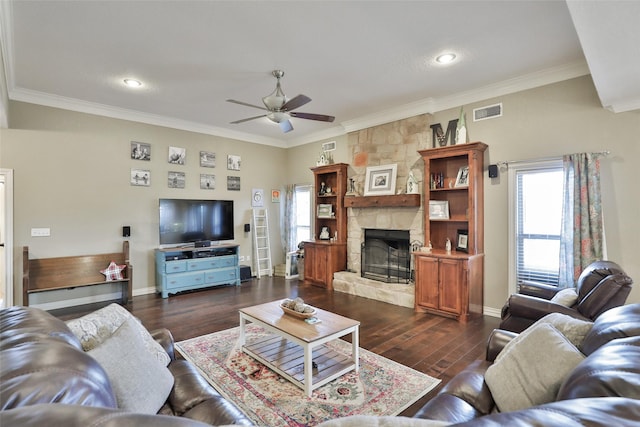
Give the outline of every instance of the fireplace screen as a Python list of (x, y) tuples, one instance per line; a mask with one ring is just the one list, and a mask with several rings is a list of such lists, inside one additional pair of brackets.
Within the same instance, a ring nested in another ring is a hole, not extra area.
[(361, 276), (367, 278), (388, 283), (409, 283), (411, 278), (410, 263), (409, 234), (409, 230), (399, 230), (365, 229), (361, 253)]

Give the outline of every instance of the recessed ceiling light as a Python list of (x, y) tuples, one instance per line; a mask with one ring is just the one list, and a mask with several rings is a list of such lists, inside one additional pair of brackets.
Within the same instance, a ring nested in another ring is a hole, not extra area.
[(140, 81), (134, 79), (126, 78), (128, 79), (124, 79), (124, 84), (129, 87), (132, 88), (137, 88), (143, 85), (142, 84)]
[(450, 63), (455, 60), (456, 56), (455, 54), (451, 53), (445, 53), (436, 57), (436, 62), (440, 63), (441, 64), (445, 64)]

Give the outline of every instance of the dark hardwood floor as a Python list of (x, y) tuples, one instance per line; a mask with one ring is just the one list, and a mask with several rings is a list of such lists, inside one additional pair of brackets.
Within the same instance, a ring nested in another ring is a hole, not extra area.
[[(413, 309), (401, 307), (361, 297), (326, 290), (313, 286), (299, 284), (297, 280), (267, 277), (243, 282), (241, 287), (228, 286), (174, 295), (164, 300), (158, 295), (136, 296), (127, 307), (150, 330), (163, 327), (170, 329), (176, 341), (182, 340), (234, 327), (240, 325), (237, 309), (278, 299), (299, 296), (311, 305), (361, 321), (360, 346), (368, 350), (442, 380), (439, 387), (405, 410), (402, 415), (411, 416), (445, 384), (473, 360), (484, 357), (486, 339), (492, 330), (498, 326), (499, 319), (486, 316), (478, 317), (463, 325), (454, 320), (423, 313), (415, 313)], [(65, 320), (77, 317), (92, 311), (106, 304), (101, 304), (56, 310), (51, 313)]]

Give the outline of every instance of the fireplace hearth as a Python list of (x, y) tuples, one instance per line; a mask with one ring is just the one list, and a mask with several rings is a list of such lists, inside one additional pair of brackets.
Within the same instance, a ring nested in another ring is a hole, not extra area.
[(411, 279), (410, 254), (409, 244), (410, 234), (409, 230), (364, 229), (364, 241), (361, 247), (361, 277), (388, 283), (410, 283)]

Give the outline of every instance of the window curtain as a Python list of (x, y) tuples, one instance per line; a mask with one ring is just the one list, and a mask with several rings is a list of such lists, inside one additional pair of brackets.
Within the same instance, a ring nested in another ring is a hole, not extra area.
[(281, 201), (282, 205), (282, 211), (280, 228), (282, 232), (281, 235), (281, 241), (284, 251), (285, 259), (288, 252), (291, 252), (297, 250), (296, 236), (296, 230), (297, 224), (296, 217), (295, 194), (295, 184), (290, 184), (285, 186), (283, 197)]
[(603, 218), (600, 185), (600, 169), (599, 154), (589, 153), (577, 153), (563, 156), (564, 185), (564, 197), (560, 244), (560, 271), (559, 288), (575, 287), (577, 279), (582, 271), (590, 264), (597, 260), (603, 259), (604, 251), (604, 239)]

